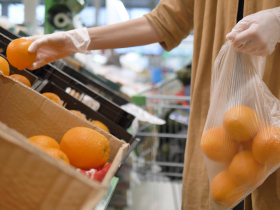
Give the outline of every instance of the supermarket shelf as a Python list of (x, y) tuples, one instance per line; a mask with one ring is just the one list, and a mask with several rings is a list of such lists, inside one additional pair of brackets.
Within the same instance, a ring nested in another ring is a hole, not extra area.
[[(35, 75), (41, 80), (47, 79), (51, 81), (65, 90), (69, 87), (73, 89), (80, 94), (84, 94), (89, 96), (100, 103), (100, 107), (97, 111), (123, 128), (128, 129), (135, 117), (122, 109), (117, 105), (80, 82), (74, 78), (65, 73), (61, 70), (51, 64), (48, 64), (38, 69), (29, 72)], [(0, 45), (1, 51), (4, 55), (8, 44), (14, 39), (20, 37), (2, 28), (0, 28)]]

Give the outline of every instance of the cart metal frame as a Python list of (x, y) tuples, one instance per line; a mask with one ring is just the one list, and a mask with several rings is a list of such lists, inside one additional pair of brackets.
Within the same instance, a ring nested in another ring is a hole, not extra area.
[[(142, 180), (147, 180), (172, 181), (181, 180), (183, 175), (184, 159), (169, 161), (164, 160), (160, 161), (158, 157), (160, 148), (165, 143), (170, 147), (173, 142), (181, 142), (182, 146), (186, 144), (188, 123), (182, 123), (174, 120), (174, 126), (172, 121), (168, 116), (166, 125), (154, 125), (147, 123), (142, 123), (139, 127), (136, 137), (140, 142), (135, 149), (136, 157), (134, 161), (134, 170)], [(160, 118), (168, 111), (175, 110), (189, 115), (190, 106), (185, 104), (190, 102), (190, 96), (179, 96), (171, 95), (173, 90), (178, 84), (177, 78), (173, 77), (160, 83), (149, 89), (142, 92), (141, 95), (145, 96), (146, 104), (142, 106), (143, 109)], [(180, 157), (184, 156), (184, 148), (176, 148), (179, 153)], [(162, 170), (165, 168), (169, 168), (169, 170)], [(178, 154), (172, 154), (175, 156)]]

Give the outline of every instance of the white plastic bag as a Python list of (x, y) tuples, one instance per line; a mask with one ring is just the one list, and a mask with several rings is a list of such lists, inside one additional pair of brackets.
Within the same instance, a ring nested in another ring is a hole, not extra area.
[(206, 164), (210, 185), (210, 191), (214, 204), (216, 210), (224, 210), (231, 209), (235, 206), (249, 194), (264, 182), (265, 179), (280, 166), (280, 102), (270, 91), (262, 80), (266, 60), (264, 57), (254, 56), (238, 52), (232, 47), (229, 41), (225, 43), (216, 59), (211, 84), (210, 106), (201, 141), (201, 146)]

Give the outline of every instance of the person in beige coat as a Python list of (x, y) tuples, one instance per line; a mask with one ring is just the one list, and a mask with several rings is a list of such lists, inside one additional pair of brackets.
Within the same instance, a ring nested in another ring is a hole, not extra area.
[[(279, 40), (279, 30), (280, 26), (278, 10), (280, 0), (232, 0), (228, 1), (222, 0), (161, 0), (157, 7), (143, 17), (116, 24), (86, 29), (78, 29), (66, 32), (60, 32), (48, 35), (28, 37), (33, 43), (29, 48), (30, 52), (38, 51), (37, 59), (30, 69), (35, 69), (47, 63), (77, 52), (85, 53), (89, 50), (118, 48), (142, 45), (159, 42), (164, 49), (169, 51), (176, 47), (193, 29), (194, 33), (194, 44), (191, 85), (191, 111), (184, 166), (182, 197), (182, 210), (210, 210), (214, 209), (209, 192), (209, 185), (206, 168), (200, 146), (200, 142), (209, 106), (210, 88), (211, 77), (214, 61), (222, 45), (229, 39), (238, 50), (246, 53), (267, 56), (267, 60), (264, 78), (265, 83), (276, 97), (280, 99), (280, 69), (280, 45), (276, 44)], [(274, 173), (258, 188), (252, 194), (245, 199), (245, 210), (280, 210), (280, 170)], [(242, 18), (252, 14), (248, 19)], [(242, 19), (239, 26), (236, 22)], [(266, 11), (274, 7), (274, 11)]]

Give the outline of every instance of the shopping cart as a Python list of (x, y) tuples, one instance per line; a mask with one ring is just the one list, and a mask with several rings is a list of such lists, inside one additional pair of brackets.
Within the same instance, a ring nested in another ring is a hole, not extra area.
[(186, 144), (190, 109), (190, 97), (179, 94), (175, 95), (182, 86), (178, 79), (175, 77), (164, 81), (132, 98), (133, 102), (140, 106), (148, 112), (166, 121), (166, 123), (162, 125), (158, 125), (146, 123), (140, 123), (136, 138), (140, 139), (140, 142), (135, 149), (135, 154), (133, 168), (141, 180), (154, 181), (170, 181), (181, 180), (183, 175), (184, 159), (184, 152)]

